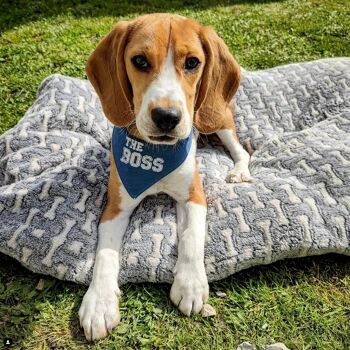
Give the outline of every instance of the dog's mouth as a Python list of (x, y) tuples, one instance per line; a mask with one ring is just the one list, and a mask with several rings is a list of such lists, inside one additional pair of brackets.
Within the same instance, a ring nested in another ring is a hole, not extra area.
[(158, 136), (149, 136), (149, 139), (154, 142), (158, 143), (175, 144), (177, 142), (178, 138), (172, 136), (166, 135), (162, 135)]

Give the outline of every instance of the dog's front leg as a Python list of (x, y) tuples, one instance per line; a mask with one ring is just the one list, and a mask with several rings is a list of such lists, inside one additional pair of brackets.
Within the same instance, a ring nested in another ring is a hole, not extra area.
[(201, 311), (203, 304), (208, 300), (209, 288), (204, 263), (204, 251), (206, 228), (206, 214), (207, 210), (205, 196), (197, 169), (196, 169), (193, 183), (191, 186), (189, 196), (185, 202), (178, 199), (177, 207), (178, 223), (178, 259), (174, 271), (174, 281), (171, 289), (170, 296), (173, 303), (178, 306), (181, 312), (189, 316), (193, 312), (197, 313)]
[(231, 127), (226, 129), (218, 130), (216, 133), (224, 145), (229, 151), (231, 156), (235, 163), (234, 170), (227, 175), (226, 181), (232, 182), (253, 181), (249, 170), (249, 163), (250, 157), (247, 151), (243, 147), (240, 143), (237, 136), (235, 128)]
[[(118, 323), (120, 319), (118, 299), (120, 295), (120, 291), (118, 285), (119, 263), (119, 252), (123, 237), (126, 230), (131, 212), (129, 211), (122, 211), (112, 219), (100, 223), (99, 228), (98, 243), (92, 280), (88, 290), (84, 297), (79, 311), (80, 323), (84, 330), (85, 335), (88, 340), (96, 340), (105, 337)], [(105, 211), (109, 209), (106, 207)]]
[[(108, 194), (108, 201), (100, 220), (98, 236), (98, 243), (92, 280), (88, 290), (84, 297), (79, 311), (80, 323), (84, 330), (85, 335), (88, 340), (96, 340), (104, 337), (118, 324), (120, 317), (118, 303), (118, 299), (120, 295), (118, 284), (120, 249), (122, 243), (123, 237), (128, 225), (130, 216), (139, 201), (130, 198), (121, 184), (116, 172), (115, 166), (112, 165), (109, 181)], [(110, 164), (115, 164), (113, 158)]]

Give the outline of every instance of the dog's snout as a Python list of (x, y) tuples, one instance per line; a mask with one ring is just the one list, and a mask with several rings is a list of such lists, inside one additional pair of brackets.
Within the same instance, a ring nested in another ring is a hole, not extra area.
[(152, 119), (156, 125), (160, 130), (164, 132), (168, 132), (174, 129), (179, 123), (181, 119), (181, 111), (177, 108), (171, 107), (173, 108), (166, 108), (156, 107), (158, 108), (153, 108), (151, 111), (151, 115)]

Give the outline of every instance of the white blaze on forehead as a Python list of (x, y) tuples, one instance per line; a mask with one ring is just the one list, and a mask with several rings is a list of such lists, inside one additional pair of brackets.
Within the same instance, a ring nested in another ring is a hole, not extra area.
[(170, 100), (178, 103), (185, 101), (185, 96), (182, 88), (178, 80), (174, 63), (173, 51), (171, 47), (169, 47), (166, 60), (157, 79), (153, 82), (149, 88), (149, 98), (155, 103), (157, 99), (166, 97)]
[(157, 77), (150, 85), (143, 96), (139, 114), (136, 119), (136, 123), (139, 129), (143, 130), (143, 125), (146, 125), (151, 122), (151, 118), (147, 117), (149, 103), (153, 102), (156, 107), (157, 105), (157, 101), (166, 98), (168, 99), (172, 107), (178, 107), (182, 112), (182, 116), (184, 119), (184, 127), (189, 134), (191, 127), (191, 123), (189, 114), (186, 103), (186, 97), (176, 72), (174, 61), (173, 48), (169, 46), (166, 59)]

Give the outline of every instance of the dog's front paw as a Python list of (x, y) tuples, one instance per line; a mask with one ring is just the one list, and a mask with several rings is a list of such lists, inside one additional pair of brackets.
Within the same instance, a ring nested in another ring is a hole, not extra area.
[(120, 318), (118, 298), (120, 294), (119, 290), (110, 289), (103, 286), (100, 288), (90, 286), (84, 297), (79, 311), (80, 325), (83, 327), (86, 339), (91, 341), (100, 339), (106, 337), (119, 322)]
[(208, 299), (209, 291), (209, 287), (204, 267), (196, 271), (192, 266), (182, 266), (175, 268), (174, 282), (171, 288), (170, 297), (172, 301), (179, 309), (183, 313), (188, 316), (192, 313), (190, 312), (199, 313)]
[(248, 166), (241, 164), (237, 163), (232, 171), (228, 174), (226, 178), (226, 182), (232, 183), (239, 182), (249, 182), (253, 181), (253, 179), (250, 173)]

